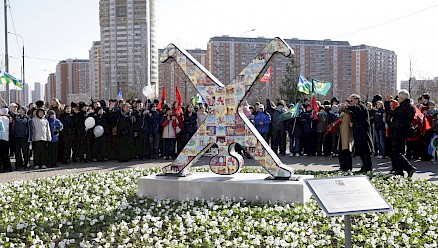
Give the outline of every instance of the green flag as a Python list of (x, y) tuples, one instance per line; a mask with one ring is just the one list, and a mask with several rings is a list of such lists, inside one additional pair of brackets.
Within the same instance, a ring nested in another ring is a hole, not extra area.
[(324, 96), (326, 96), (332, 85), (332, 83), (328, 82), (323, 82), (318, 80), (312, 79), (313, 86), (314, 88), (314, 92), (320, 94)]
[(11, 75), (6, 72), (3, 72), (3, 75), (0, 76), (0, 80), (1, 84), (4, 84), (11, 83), (20, 88), (24, 87), (23, 86), (22, 81), (17, 79)]
[(299, 112), (301, 104), (299, 100), (289, 111), (287, 111), (279, 116), (278, 119), (278, 121), (284, 121), (290, 119), (295, 118), (299, 116)]

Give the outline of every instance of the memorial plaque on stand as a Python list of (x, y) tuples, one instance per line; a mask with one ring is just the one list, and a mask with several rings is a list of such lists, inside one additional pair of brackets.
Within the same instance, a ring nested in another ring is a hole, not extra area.
[(366, 176), (352, 176), (350, 177), (334, 177), (324, 178), (308, 179), (304, 180), (307, 185), (321, 207), (328, 216), (357, 214), (371, 212), (380, 212), (393, 210), (392, 208), (386, 200), (382, 197), (378, 191)]

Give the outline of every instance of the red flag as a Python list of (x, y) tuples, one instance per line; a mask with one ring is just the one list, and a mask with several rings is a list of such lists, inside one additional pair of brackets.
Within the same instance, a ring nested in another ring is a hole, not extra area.
[(272, 68), (270, 66), (267, 71), (261, 79), (260, 82), (262, 82), (269, 83), (271, 79)]
[(163, 89), (160, 103), (159, 103), (157, 108), (161, 111), (163, 107), (164, 102), (165, 104), (166, 93), (166, 89), (164, 85)]
[(178, 86), (176, 86), (175, 97), (176, 101), (178, 102), (178, 106), (177, 113), (180, 114), (182, 113), (182, 110), (183, 100), (180, 92)]
[(319, 109), (318, 105), (314, 96), (312, 94), (312, 108), (313, 112), (312, 114), (314, 119), (318, 119), (319, 117), (318, 115)]
[(417, 120), (419, 125), (418, 126), (420, 133), (424, 136), (426, 132), (432, 128), (430, 124), (427, 119), (417, 106), (414, 105), (416, 112), (414, 116), (414, 120)]
[(328, 125), (328, 130), (324, 135), (324, 137), (330, 133), (333, 134), (338, 130), (340, 125), (342, 122), (343, 121), (339, 119), (334, 122)]

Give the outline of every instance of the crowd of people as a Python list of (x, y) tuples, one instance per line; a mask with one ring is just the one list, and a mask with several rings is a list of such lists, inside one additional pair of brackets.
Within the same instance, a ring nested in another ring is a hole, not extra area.
[[(62, 104), (57, 98), (48, 103), (40, 101), (24, 106), (14, 103), (7, 104), (2, 98), (3, 107), (0, 111), (0, 163), (2, 172), (13, 170), (10, 157), (15, 157), (15, 166), (17, 170), (32, 168), (36, 169), (74, 162), (88, 163), (115, 160), (123, 162), (133, 159), (175, 158), (210, 113), (208, 105), (201, 103), (182, 107), (175, 101), (173, 105), (163, 104), (156, 100), (141, 101), (137, 99), (125, 101), (115, 99), (97, 101)], [(288, 147), (288, 156), (338, 156), (341, 169), (347, 171), (352, 169), (352, 155), (360, 156), (362, 163), (361, 171), (366, 172), (373, 170), (371, 156), (380, 159), (391, 158), (394, 173), (402, 176), (405, 170), (410, 177), (417, 170), (409, 161), (413, 159), (430, 160), (434, 158), (427, 153), (427, 147), (433, 134), (438, 132), (438, 112), (428, 94), (424, 94), (418, 99), (418, 103), (414, 104), (406, 90), (401, 90), (397, 96), (393, 97), (388, 94), (383, 97), (376, 95), (371, 102), (362, 101), (359, 96), (354, 94), (340, 102), (335, 96), (332, 100), (312, 103), (310, 99), (299, 100), (299, 114), (289, 118), (283, 118), (283, 114), (294, 107), (294, 103), (288, 104), (282, 100), (275, 103), (267, 99), (265, 105), (257, 101), (253, 106), (244, 101), (242, 110), (278, 156), (286, 156)], [(92, 117), (96, 126), (102, 126), (103, 134), (96, 136), (92, 128), (86, 127), (86, 119)], [(417, 118), (416, 107), (424, 119)], [(426, 119), (430, 125), (425, 125)]]

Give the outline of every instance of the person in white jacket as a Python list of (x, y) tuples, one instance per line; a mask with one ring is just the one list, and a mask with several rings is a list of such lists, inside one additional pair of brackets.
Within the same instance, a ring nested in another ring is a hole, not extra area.
[(44, 109), (36, 109), (36, 116), (32, 120), (32, 126), (31, 131), (32, 129), (32, 145), (34, 152), (34, 169), (44, 168), (48, 168), (46, 166), (48, 163), (48, 155), (47, 151), (48, 143), (52, 140), (50, 126), (48, 120), (45, 118), (46, 114)]
[(3, 108), (1, 109), (0, 110), (0, 118), (1, 126), (4, 128), (1, 128), (0, 133), (0, 166), (2, 169), (2, 171), (12, 171), (12, 168), (9, 156), (9, 126), (10, 120), (8, 114), (8, 108)]

